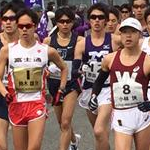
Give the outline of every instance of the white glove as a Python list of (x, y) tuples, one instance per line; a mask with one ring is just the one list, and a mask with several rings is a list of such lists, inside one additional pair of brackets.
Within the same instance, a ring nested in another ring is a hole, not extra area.
[(52, 73), (61, 72), (61, 71), (55, 64), (51, 64), (48, 68), (48, 70)]

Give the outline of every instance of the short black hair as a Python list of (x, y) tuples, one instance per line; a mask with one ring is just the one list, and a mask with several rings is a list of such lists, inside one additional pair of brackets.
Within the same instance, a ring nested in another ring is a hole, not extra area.
[(109, 8), (109, 13), (111, 13), (115, 15), (118, 20), (120, 19), (120, 13), (118, 9), (112, 6), (110, 7)]
[(37, 14), (30, 9), (28, 8), (23, 8), (19, 11), (18, 12), (16, 15), (16, 20), (18, 24), (18, 22), (19, 18), (24, 15), (28, 15), (32, 20), (35, 25), (37, 25), (39, 21)]
[(16, 14), (18, 11), (19, 10), (17, 5), (12, 2), (10, 2), (6, 4), (5, 3), (4, 7), (2, 7), (0, 14), (1, 18), (8, 10), (11, 10)]
[(124, 8), (127, 9), (130, 13), (132, 11), (131, 8), (130, 4), (126, 3), (125, 3), (120, 6), (120, 10), (121, 12)]
[(107, 21), (109, 18), (108, 7), (109, 6), (104, 3), (100, 2), (95, 4), (94, 4), (88, 9), (87, 14), (87, 18), (90, 19), (91, 12), (94, 10), (98, 10), (103, 12), (106, 18)]
[(75, 21), (75, 15), (73, 11), (68, 7), (70, 6), (62, 6), (56, 10), (55, 15), (55, 19), (56, 23), (63, 15), (65, 15), (70, 19), (73, 21), (74, 19)]
[(5, 6), (8, 2), (5, 0), (4, 0), (0, 2), (0, 6), (1, 8)]

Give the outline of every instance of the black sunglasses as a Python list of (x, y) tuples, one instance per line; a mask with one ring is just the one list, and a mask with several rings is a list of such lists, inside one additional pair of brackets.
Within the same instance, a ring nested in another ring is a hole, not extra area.
[(65, 23), (68, 24), (72, 22), (72, 20), (70, 19), (61, 19), (56, 22), (63, 24)]
[(105, 15), (90, 15), (90, 17), (88, 18), (95, 20), (98, 18), (100, 20), (102, 20), (106, 18)]
[(139, 5), (135, 4), (134, 6), (133, 4), (133, 8), (138, 9), (138, 8), (143, 9), (146, 7), (146, 4)]
[(129, 13), (129, 11), (121, 11), (121, 13)]
[(16, 20), (16, 16), (3, 16), (1, 19), (1, 20), (6, 22), (6, 21), (10, 20), (8, 21), (15, 21)]
[(33, 24), (18, 24), (18, 28), (23, 29), (24, 28), (29, 29), (33, 27), (35, 25)]

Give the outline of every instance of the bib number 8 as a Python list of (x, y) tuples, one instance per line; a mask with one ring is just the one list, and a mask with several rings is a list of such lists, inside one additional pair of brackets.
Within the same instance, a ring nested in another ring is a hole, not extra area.
[(130, 94), (131, 93), (130, 86), (126, 84), (123, 86), (123, 93), (126, 94)]

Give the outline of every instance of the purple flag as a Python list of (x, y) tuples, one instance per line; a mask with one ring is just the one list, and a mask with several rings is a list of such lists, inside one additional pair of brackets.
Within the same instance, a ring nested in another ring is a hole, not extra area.
[(98, 3), (98, 0), (91, 0), (91, 4), (94, 5), (92, 4)]
[(48, 22), (47, 13), (44, 11), (39, 23), (37, 29), (37, 34), (38, 34), (41, 41), (42, 42), (44, 38), (48, 36), (47, 28)]
[(24, 1), (27, 7), (28, 6), (30, 8), (35, 4), (39, 4), (44, 10), (44, 1), (42, 0), (24, 0)]

